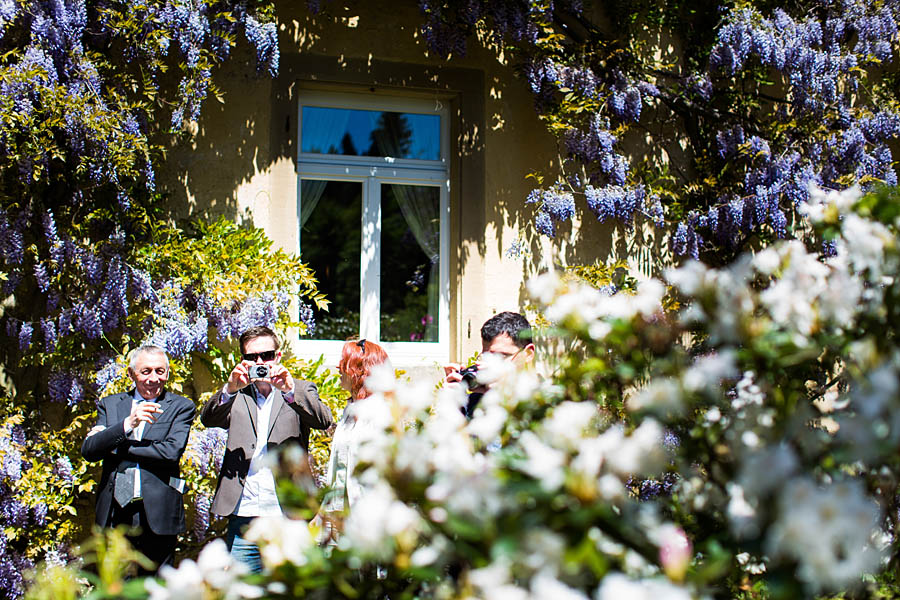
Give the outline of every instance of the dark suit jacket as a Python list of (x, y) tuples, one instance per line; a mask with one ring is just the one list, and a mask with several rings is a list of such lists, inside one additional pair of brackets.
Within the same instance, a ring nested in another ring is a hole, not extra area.
[[(211, 508), (216, 515), (227, 516), (234, 512), (241, 496), (257, 441), (257, 407), (254, 390), (247, 386), (236, 394), (232, 400), (220, 405), (222, 390), (215, 394), (204, 407), (201, 414), (201, 422), (208, 427), (221, 427), (229, 430), (223, 462), (217, 489)], [(275, 388), (268, 430), (267, 447), (270, 452), (282, 444), (298, 443), (306, 452), (310, 429), (326, 429), (332, 425), (333, 420), (330, 410), (320, 401), (315, 383), (294, 379), (294, 402), (287, 403), (280, 392)]]
[(179, 462), (185, 449), (196, 410), (194, 402), (165, 390), (157, 401), (163, 411), (155, 422), (145, 424), (142, 438), (139, 442), (126, 436), (123, 423), (130, 413), (134, 395), (133, 391), (104, 397), (98, 405), (98, 424), (107, 428), (85, 439), (81, 449), (83, 457), (92, 462), (102, 460), (103, 466), (96, 504), (96, 522), (102, 526), (116, 526), (112, 520), (113, 494), (116, 476), (127, 468), (139, 465), (144, 511), (151, 530), (158, 535), (174, 535), (185, 530), (184, 503), (182, 493), (170, 485), (170, 477), (180, 477)]

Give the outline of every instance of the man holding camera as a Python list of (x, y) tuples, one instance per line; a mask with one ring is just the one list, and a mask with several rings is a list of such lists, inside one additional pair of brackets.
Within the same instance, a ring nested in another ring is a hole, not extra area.
[(297, 443), (307, 452), (310, 429), (326, 429), (334, 423), (330, 410), (320, 400), (314, 383), (293, 378), (280, 361), (279, 342), (274, 332), (266, 327), (252, 327), (239, 337), (242, 359), (233, 369), (226, 383), (203, 408), (200, 421), (206, 426), (228, 429), (226, 449), (217, 489), (211, 509), (216, 514), (230, 518), (225, 542), (235, 559), (246, 564), (254, 573), (263, 570), (258, 547), (240, 536), (253, 517), (282, 515), (276, 493), (275, 479), (266, 457), (269, 452), (285, 444)]
[[(132, 351), (127, 372), (136, 385), (132, 390), (102, 398), (97, 406), (98, 420), (83, 442), (81, 452), (85, 459), (92, 462), (102, 460), (102, 472), (96, 501), (96, 523), (103, 527), (127, 526), (134, 529), (128, 536), (134, 548), (149, 558), (158, 567), (164, 564), (173, 565), (177, 534), (185, 530), (185, 516), (183, 496), (185, 482), (180, 478), (179, 463), (186, 446), (196, 410), (193, 401), (167, 391), (164, 386), (169, 376), (169, 362), (165, 351), (159, 347), (147, 345)], [(151, 573), (141, 567), (141, 574)]]
[[(507, 311), (496, 314), (486, 321), (481, 328), (482, 346), (482, 355), (490, 353), (514, 362), (518, 367), (529, 364), (534, 360), (535, 347), (532, 341), (530, 324), (524, 316), (514, 312)], [(479, 384), (475, 379), (479, 364), (478, 362), (474, 366), (462, 369), (460, 364), (452, 364), (445, 366), (445, 386), (465, 386), (469, 393), (466, 406), (462, 409), (467, 419), (471, 419), (474, 411), (489, 386)]]

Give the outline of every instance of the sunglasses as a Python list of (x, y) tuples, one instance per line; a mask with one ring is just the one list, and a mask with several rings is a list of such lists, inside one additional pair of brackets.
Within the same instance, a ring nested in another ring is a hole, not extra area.
[(361, 348), (363, 353), (365, 353), (365, 349), (366, 339), (362, 339), (358, 341), (355, 344)]
[(251, 362), (256, 362), (260, 358), (264, 361), (273, 361), (276, 357), (276, 350), (271, 350), (267, 351), (253, 353), (246, 353), (242, 354), (243, 360)]

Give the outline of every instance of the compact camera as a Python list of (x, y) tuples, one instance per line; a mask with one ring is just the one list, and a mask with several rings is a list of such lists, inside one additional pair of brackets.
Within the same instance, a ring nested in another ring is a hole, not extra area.
[(267, 379), (270, 375), (270, 369), (269, 365), (263, 364), (256, 364), (249, 366), (248, 371), (249, 379), (253, 380), (258, 379)]
[(464, 368), (459, 371), (463, 382), (470, 391), (480, 385), (476, 380), (478, 368), (477, 364)]

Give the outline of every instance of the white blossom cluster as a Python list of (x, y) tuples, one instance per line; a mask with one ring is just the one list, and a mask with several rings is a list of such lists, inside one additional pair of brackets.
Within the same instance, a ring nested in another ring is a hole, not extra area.
[(767, 534), (766, 545), (768, 554), (773, 557), (785, 556), (799, 562), (798, 577), (814, 589), (837, 589), (858, 578), (861, 573), (871, 573), (879, 567), (881, 555), (872, 543), (880, 515), (879, 509), (873, 500), (867, 497), (857, 481), (840, 482), (825, 486), (818, 486), (807, 477), (789, 480), (779, 495), (779, 517)]
[(223, 540), (217, 539), (206, 545), (201, 552), (196, 561), (189, 559), (182, 560), (177, 569), (167, 565), (162, 566), (159, 573), (162, 580), (162, 584), (153, 579), (146, 580), (146, 588), (151, 600), (204, 600), (210, 596), (210, 591), (218, 592), (223, 599), (232, 600), (261, 598), (265, 596), (265, 590), (261, 587), (245, 583), (239, 578), (246, 573), (246, 568), (232, 558)]
[[(884, 558), (882, 511), (865, 475), (881, 467), (900, 443), (900, 352), (883, 353), (885, 332), (875, 325), (899, 265), (893, 228), (853, 214), (859, 191), (826, 194), (816, 191), (806, 213), (816, 227), (831, 226), (839, 254), (825, 259), (796, 241), (778, 243), (717, 270), (693, 261), (665, 273), (666, 282), (645, 278), (633, 294), (609, 294), (544, 273), (527, 286), (549, 320), (601, 360), (587, 364), (584, 354), (571, 354), (569, 365), (600, 364), (577, 381), (548, 381), (505, 360), (485, 358), (478, 379), (491, 385), (468, 422), (460, 410), (466, 400), (461, 391), (395, 381), (390, 370), (377, 370), (366, 382), (374, 394), (358, 403), (356, 416), (367, 424), (361, 443), (358, 477), (365, 491), (345, 518), (335, 556), (352, 556), (348, 569), (371, 563), (408, 577), (411, 569), (431, 569), (451, 590), (445, 597), (472, 598), (605, 600), (615, 598), (679, 600), (715, 595), (701, 575), (710, 548), (722, 546), (735, 578), (790, 572), (805, 595), (848, 588), (879, 569)], [(261, 545), (266, 567), (313, 565), (322, 552), (304, 521), (258, 519), (247, 535)], [(666, 471), (677, 472), (673, 496), (637, 500), (634, 485), (661, 478)], [(678, 313), (665, 315), (666, 285), (678, 296)], [(638, 361), (635, 340), (654, 347), (648, 363)], [(683, 333), (691, 334), (700, 351), (679, 344)], [(819, 426), (826, 403), (831, 429)], [(681, 525), (670, 520), (672, 515), (689, 515)], [(591, 389), (579, 398), (580, 385)], [(665, 327), (676, 333), (659, 337)]]

